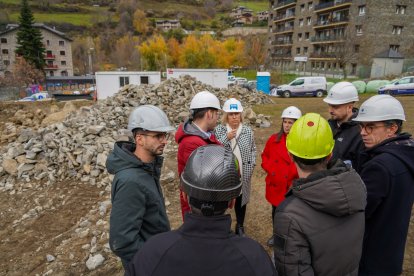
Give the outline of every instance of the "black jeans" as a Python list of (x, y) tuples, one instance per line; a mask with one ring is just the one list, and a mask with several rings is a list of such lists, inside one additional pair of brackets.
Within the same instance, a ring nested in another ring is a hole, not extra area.
[(242, 206), (241, 207), (242, 201), (242, 195), (241, 195), (236, 198), (235, 209), (236, 219), (237, 225), (242, 226), (243, 226), (246, 212), (246, 205)]

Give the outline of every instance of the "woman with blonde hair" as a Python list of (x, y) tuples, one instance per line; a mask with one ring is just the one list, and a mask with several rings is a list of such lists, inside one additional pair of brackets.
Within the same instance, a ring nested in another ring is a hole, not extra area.
[(223, 145), (225, 147), (232, 150), (238, 161), (242, 183), (242, 192), (236, 199), (235, 209), (236, 217), (236, 224), (235, 233), (241, 236), (245, 236), (244, 222), (246, 210), (246, 206), (250, 199), (251, 179), (256, 162), (256, 148), (253, 131), (250, 127), (242, 123), (243, 119), (242, 117), (243, 107), (238, 99), (230, 98), (224, 104), (222, 109), (224, 112), (221, 124), (216, 127), (215, 132), (216, 137)]

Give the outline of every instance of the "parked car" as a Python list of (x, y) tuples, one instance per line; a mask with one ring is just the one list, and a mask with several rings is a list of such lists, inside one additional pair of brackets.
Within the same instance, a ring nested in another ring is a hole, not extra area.
[(30, 96), (26, 97), (19, 100), (17, 100), (23, 102), (32, 101), (42, 100), (45, 99), (50, 98), (49, 94), (46, 92), (40, 92), (38, 93), (33, 94)]
[(252, 90), (257, 88), (257, 81), (246, 81), (248, 82), (241, 85), (243, 88), (247, 88), (248, 90)]
[(290, 83), (286, 85), (280, 85), (277, 89), (277, 94), (283, 97), (288, 98), (292, 96), (312, 96), (321, 97), (327, 94), (327, 83), (325, 77), (301, 77), (297, 78)]
[(228, 76), (228, 84), (229, 86), (237, 84), (236, 83), (236, 79), (233, 75), (229, 75), (231, 76)]
[(247, 79), (242, 77), (237, 77), (235, 78), (236, 80), (235, 84), (238, 85), (242, 85), (246, 83), (247, 83)]
[(383, 86), (378, 89), (378, 94), (403, 95), (401, 94), (414, 94), (414, 76), (406, 76), (408, 77), (404, 77), (393, 83), (389, 84)]

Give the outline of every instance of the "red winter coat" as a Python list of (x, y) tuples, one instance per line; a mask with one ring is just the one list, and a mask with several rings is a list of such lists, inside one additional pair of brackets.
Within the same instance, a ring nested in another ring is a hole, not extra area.
[[(202, 146), (209, 144), (215, 144), (222, 145), (216, 138), (214, 134), (209, 137), (192, 124), (187, 121), (179, 126), (175, 135), (175, 139), (178, 144), (177, 160), (178, 166), (178, 173), (180, 177), (183, 171), (189, 157), (193, 151)], [(185, 213), (189, 212), (190, 208), (188, 202), (184, 198), (184, 197), (182, 192), (180, 188), (180, 199), (182, 215), (184, 220)]]
[(297, 170), (294, 163), (289, 156), (286, 146), (286, 134), (283, 134), (279, 142), (276, 142), (277, 134), (273, 134), (268, 140), (262, 153), (262, 163), (261, 165), (267, 174), (266, 179), (266, 200), (274, 206), (278, 206), (285, 198), (285, 195), (289, 189), (294, 179), (298, 178)]

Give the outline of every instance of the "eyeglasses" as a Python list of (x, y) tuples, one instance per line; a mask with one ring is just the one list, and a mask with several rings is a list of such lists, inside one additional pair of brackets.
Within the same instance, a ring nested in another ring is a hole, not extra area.
[(359, 125), (361, 132), (364, 129), (367, 134), (371, 134), (374, 130), (375, 129), (382, 127), (383, 127), (387, 126), (384, 124), (378, 125), (373, 124), (375, 123), (369, 123), (363, 124), (365, 123), (360, 123)]
[(168, 140), (170, 137), (170, 133), (160, 133), (152, 135), (150, 134), (145, 134), (141, 133), (140, 135), (147, 136), (155, 138), (159, 141), (163, 141), (164, 139)]

